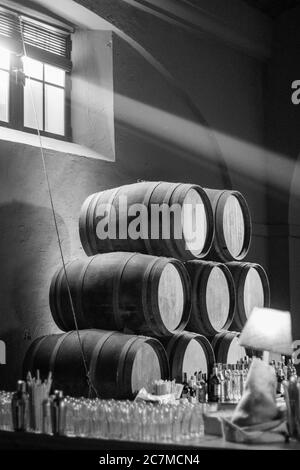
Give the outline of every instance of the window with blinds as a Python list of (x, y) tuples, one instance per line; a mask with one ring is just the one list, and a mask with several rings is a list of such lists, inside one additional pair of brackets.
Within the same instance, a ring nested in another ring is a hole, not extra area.
[(28, 131), (37, 131), (37, 126), (42, 134), (70, 138), (69, 98), (71, 63), (71, 44), (70, 31), (55, 27), (19, 13), (0, 8), (0, 122), (5, 125)]

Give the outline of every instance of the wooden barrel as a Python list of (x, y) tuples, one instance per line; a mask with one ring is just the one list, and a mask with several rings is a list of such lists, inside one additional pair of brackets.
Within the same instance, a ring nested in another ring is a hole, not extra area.
[[(91, 382), (101, 398), (113, 398), (124, 399), (131, 398), (143, 387), (149, 389), (155, 380), (165, 379), (169, 377), (168, 361), (165, 350), (160, 342), (153, 338), (123, 334), (118, 332), (97, 330), (83, 330), (79, 332)], [(35, 374), (37, 369), (45, 379), (49, 372), (52, 371), (54, 382), (52, 387), (63, 390), (67, 394), (74, 396), (88, 396), (89, 389), (83, 364), (80, 346), (76, 330), (63, 334), (44, 336), (37, 339), (30, 346), (25, 358), (23, 366), (24, 376), (30, 371)]]
[(196, 260), (185, 262), (185, 265), (192, 281), (192, 306), (190, 318), (187, 328), (191, 331), (209, 336), (213, 336), (222, 330), (229, 328), (233, 319), (235, 308), (235, 290), (232, 276), (225, 264), (214, 262), (208, 262)]
[(213, 347), (217, 363), (228, 364), (236, 364), (238, 360), (244, 358), (247, 354), (247, 353), (244, 347), (240, 346), (239, 341), (239, 333), (231, 331), (224, 331), (217, 334), (212, 340), (212, 347)]
[[(74, 260), (65, 266), (79, 329), (90, 328), (97, 328), (122, 331), (126, 328), (135, 333), (157, 336), (170, 335), (177, 331), (184, 329), (189, 319), (191, 304), (191, 283), (187, 272), (183, 264), (179, 260), (135, 253), (113, 252), (114, 253), (101, 254), (88, 258)], [(74, 320), (69, 300), (68, 290), (64, 271), (61, 267), (53, 277), (50, 290), (50, 306), (53, 317), (60, 329), (67, 331), (75, 329)]]
[[(89, 196), (82, 206), (79, 224), (79, 228), (82, 245), (88, 255), (116, 251), (128, 251), (173, 257), (184, 260), (204, 257), (208, 252), (211, 246), (214, 232), (213, 215), (211, 205), (205, 192), (199, 185), (161, 182), (140, 182), (97, 193)], [(139, 225), (139, 233), (135, 232)]]
[(163, 340), (163, 343), (166, 349), (169, 360), (170, 373), (171, 379), (176, 379), (177, 381), (182, 382), (183, 373), (186, 372), (189, 379), (196, 371), (199, 372), (200, 370), (204, 373), (210, 373), (212, 367), (215, 361), (214, 353), (210, 342), (204, 336), (191, 332), (185, 331), (174, 335), (170, 340)]
[(233, 330), (240, 331), (242, 330), (254, 307), (270, 307), (270, 288), (267, 275), (263, 267), (255, 263), (242, 263), (232, 262), (227, 264), (227, 266), (231, 272), (234, 280), (236, 291), (236, 306), (234, 318), (231, 327)]
[(231, 261), (244, 259), (248, 252), (250, 246), (252, 229), (251, 218), (249, 208), (245, 199), (239, 191), (227, 190), (219, 190), (205, 189), (212, 205), (214, 215), (215, 235), (211, 249), (207, 256), (209, 260), (213, 259), (223, 261)]

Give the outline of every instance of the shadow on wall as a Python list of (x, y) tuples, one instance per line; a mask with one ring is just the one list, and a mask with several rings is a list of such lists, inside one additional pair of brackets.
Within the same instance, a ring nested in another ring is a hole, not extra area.
[(300, 154), (298, 157), (295, 167), (290, 191), (289, 208), (289, 259), (290, 281), (290, 292), (294, 339), (300, 340), (300, 315), (299, 311), (300, 307), (300, 292), (299, 288), (300, 270), (300, 192)]
[[(48, 294), (50, 282), (53, 274), (60, 264), (59, 254), (53, 224), (52, 212), (44, 207), (16, 202), (0, 206), (1, 231), (0, 236), (0, 283), (6, 286), (5, 290), (0, 289), (0, 339), (6, 343), (6, 365), (0, 366), (0, 389), (14, 389), (16, 380), (22, 376), (22, 363), (24, 355), (31, 341), (41, 335), (59, 332), (53, 320), (49, 309)], [(64, 251), (67, 257), (70, 251), (68, 230), (61, 217), (57, 215)]]
[(231, 181), (221, 152), (212, 131), (209, 127), (197, 105), (191, 97), (185, 87), (178, 83), (172, 75), (162, 67), (158, 69), (154, 67), (152, 62), (135, 50), (121, 38), (114, 36), (114, 104), (116, 148), (117, 162), (136, 178), (191, 182), (204, 186), (219, 187), (231, 187)]

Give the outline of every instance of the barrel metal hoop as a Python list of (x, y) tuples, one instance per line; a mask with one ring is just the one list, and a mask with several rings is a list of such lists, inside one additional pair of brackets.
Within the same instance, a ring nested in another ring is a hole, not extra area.
[[(86, 198), (81, 207), (79, 218), (79, 233), (81, 242), (83, 247), (85, 251), (88, 255), (94, 254), (95, 250), (95, 248), (91, 239), (91, 233), (90, 226), (92, 225), (89, 219), (90, 213), (90, 207), (92, 204), (95, 197), (96, 193), (94, 193)], [(93, 248), (94, 248), (94, 252), (93, 253)]]
[[(29, 358), (28, 370), (26, 371), (24, 369), (24, 375), (28, 373), (27, 372), (33, 372), (33, 365), (36, 354), (40, 347), (43, 341), (47, 336), (45, 336), (38, 338), (33, 341), (36, 341), (36, 343), (34, 346)], [(26, 356), (27, 358), (27, 353)], [(29, 353), (29, 350), (28, 351)]]
[(243, 328), (245, 322), (246, 316), (244, 305), (243, 296), (242, 291), (243, 293), (245, 281), (248, 270), (249, 264), (248, 262), (230, 262), (225, 264), (229, 269), (232, 275), (234, 281), (235, 287), (235, 291), (236, 301), (234, 319), (233, 317), (232, 326), (234, 326), (240, 330)]
[(227, 333), (229, 333), (226, 330), (225, 332), (221, 332), (214, 336), (211, 343), (215, 354), (216, 360), (217, 362), (219, 355), (220, 347), (222, 340), (226, 334)]
[[(200, 297), (199, 295), (195, 297), (198, 299), (201, 306), (200, 309), (201, 315), (197, 315), (197, 319), (202, 329), (206, 334), (211, 335), (218, 333), (214, 328), (210, 321), (206, 303), (205, 296), (201, 295)], [(211, 264), (204, 267), (199, 278), (200, 283), (200, 287), (199, 291), (206, 293), (208, 281), (210, 274), (215, 266)]]
[(220, 334), (216, 342), (215, 343), (214, 347), (216, 351), (215, 353), (216, 357), (216, 361), (219, 362), (221, 361), (222, 363), (224, 362), (222, 358), (223, 358), (224, 354), (226, 356), (228, 352), (229, 348), (228, 340), (228, 336), (226, 335), (227, 331), (226, 333), (220, 333)]
[(225, 207), (227, 200), (232, 193), (228, 193), (228, 191), (224, 189), (219, 195), (216, 200), (215, 207), (215, 228), (216, 226), (215, 235), (216, 244), (215, 242), (215, 248), (218, 254), (222, 260), (234, 260), (229, 251), (226, 244), (224, 232), (223, 221), (223, 216)]
[(174, 356), (172, 356), (172, 352), (173, 350), (175, 345), (180, 338), (180, 334), (174, 334), (168, 342), (166, 349), (166, 351), (170, 359)]
[[(182, 208), (185, 197), (190, 189), (194, 189), (192, 185), (184, 183), (178, 183), (172, 192), (170, 199), (174, 196), (175, 190), (176, 192), (179, 188), (179, 194), (182, 198)], [(184, 251), (188, 248), (187, 247), (185, 240), (183, 242), (183, 236), (182, 239), (178, 240), (174, 238), (174, 242), (178, 252), (176, 255), (176, 250), (173, 250), (173, 256), (177, 257), (182, 258), (182, 246)], [(183, 196), (181, 196), (181, 193), (183, 193)], [(189, 249), (188, 251), (191, 253)], [(182, 229), (183, 231), (183, 226)]]
[(202, 347), (204, 351), (206, 357), (207, 363), (207, 369), (209, 374), (211, 371), (212, 365), (213, 365), (215, 361), (215, 357), (213, 349), (210, 342), (209, 341), (204, 335), (200, 334), (194, 334), (193, 337)]
[[(153, 306), (152, 297), (153, 290), (156, 293), (158, 289), (155, 291), (154, 286), (153, 280), (151, 276), (156, 267), (157, 263), (162, 261), (165, 258), (161, 257), (162, 258), (155, 258), (147, 267), (144, 273), (143, 278), (142, 300), (143, 310), (144, 315), (148, 329), (152, 324), (154, 332), (158, 335), (166, 335), (170, 333), (165, 326), (161, 320), (161, 318), (154, 314), (153, 316), (152, 308), (149, 309), (149, 305)], [(151, 302), (149, 302), (149, 288), (150, 290), (150, 296)]]
[[(227, 357), (231, 344), (234, 339), (239, 336), (239, 333), (237, 332), (226, 332), (220, 342), (218, 353), (218, 357), (220, 353), (223, 359), (225, 356)], [(224, 362), (223, 360), (220, 362)]]
[[(205, 239), (205, 242), (201, 251), (198, 255), (194, 255), (187, 247), (185, 240), (184, 243), (184, 250), (189, 251), (190, 255), (189, 258), (186, 258), (187, 260), (195, 258), (198, 259), (202, 259), (206, 257), (212, 247), (214, 234), (214, 216), (213, 212), (212, 205), (205, 189), (203, 189), (200, 185), (183, 183), (181, 184), (180, 192), (183, 193), (183, 197), (181, 194), (182, 202), (183, 203), (188, 191), (193, 190), (197, 192), (201, 199), (204, 207), (207, 224), (207, 231)], [(175, 238), (175, 244), (180, 252), (180, 244)], [(180, 253), (180, 258), (182, 258), (182, 249)]]
[[(104, 345), (109, 338), (117, 332), (113, 331), (110, 331), (106, 333), (98, 340), (93, 350), (89, 368), (89, 375), (91, 382), (94, 386), (94, 379), (96, 374), (96, 370), (97, 362), (99, 355)], [(97, 391), (99, 394), (101, 397), (101, 391), (99, 392), (98, 388), (97, 387)]]
[[(55, 282), (55, 291), (57, 295), (55, 296), (57, 309), (55, 309), (58, 317), (64, 330), (67, 331), (68, 329), (67, 325), (66, 325), (64, 317), (62, 313), (61, 300), (61, 294), (60, 296), (61, 290), (62, 282), (64, 278), (64, 271), (63, 267), (59, 270), (57, 278)], [(71, 261), (72, 264), (75, 261)]]
[(252, 230), (252, 221), (249, 207), (245, 198), (241, 193), (237, 191), (233, 191), (233, 194), (237, 199), (239, 201), (244, 218), (245, 228), (244, 241), (242, 249), (239, 254), (236, 258), (238, 260), (244, 259), (248, 252), (251, 244)]
[(119, 303), (119, 296), (118, 294), (121, 281), (124, 271), (127, 265), (138, 253), (126, 253), (128, 257), (121, 265), (119, 270), (117, 270), (115, 275), (113, 279), (113, 289), (112, 293), (113, 305), (113, 315), (115, 323), (118, 329), (122, 330), (124, 327), (123, 322), (122, 322), (119, 314), (120, 310)]
[(226, 323), (223, 325), (222, 329), (226, 329), (225, 330), (229, 329), (234, 319), (236, 308), (236, 290), (233, 277), (230, 271), (226, 265), (227, 264), (224, 264), (220, 263), (219, 267), (222, 271), (226, 279), (228, 287), (230, 302), (228, 316)]
[[(170, 374), (169, 363), (166, 351), (164, 347), (160, 341), (158, 339), (150, 337), (145, 337), (146, 341), (147, 344), (154, 345), (155, 347), (155, 351), (158, 357), (161, 368), (162, 376), (163, 379), (168, 379), (170, 378)], [(165, 360), (164, 362), (163, 360), (163, 356)]]
[(102, 193), (101, 192), (98, 194), (94, 194), (94, 197), (90, 202), (87, 213), (87, 236), (89, 240), (91, 248), (91, 254), (96, 254), (98, 250), (95, 222), (95, 215), (98, 204), (100, 198)]
[(247, 263), (243, 263), (242, 269), (238, 272), (237, 280), (239, 288), (237, 291), (237, 311), (238, 315), (237, 315), (239, 323), (239, 328), (242, 329), (247, 319), (246, 310), (245, 312), (244, 295), (244, 289), (247, 276), (247, 275), (249, 271), (252, 266), (251, 265)]
[(138, 336), (134, 336), (128, 340), (124, 346), (119, 357), (117, 369), (116, 384), (117, 391), (118, 390), (122, 390), (123, 387), (125, 382), (126, 375), (125, 370), (125, 366), (129, 366), (127, 359), (129, 352), (133, 346), (138, 340), (139, 339), (143, 339)]
[(69, 331), (71, 332), (65, 333), (58, 339), (58, 340), (51, 354), (49, 364), (49, 368), (50, 370), (53, 374), (54, 376), (54, 368), (56, 360), (56, 357), (60, 347), (65, 339), (66, 338), (70, 335), (74, 333), (74, 331)]
[(269, 307), (270, 303), (270, 287), (268, 278), (267, 274), (265, 270), (260, 264), (256, 263), (249, 263), (250, 267), (256, 269), (261, 281), (264, 293), (264, 307)]
[[(87, 271), (88, 268), (95, 258), (95, 256), (93, 256), (82, 268), (78, 276), (77, 283), (76, 281), (77, 286), (76, 291), (76, 304), (75, 302), (76, 308), (75, 310), (76, 320), (78, 324), (78, 319), (77, 314), (79, 314), (79, 320), (84, 320), (83, 321), (82, 324), (84, 324), (86, 319), (84, 318), (83, 305), (83, 292), (84, 282)], [(93, 326), (88, 325), (88, 327), (92, 327)], [(79, 328), (80, 326), (80, 321), (79, 322)]]
[[(215, 214), (216, 234), (215, 238), (217, 243), (215, 244), (215, 248), (219, 255), (222, 260), (227, 261), (238, 261), (244, 259), (247, 254), (249, 250), (251, 238), (252, 230), (252, 224), (248, 206), (245, 199), (242, 194), (237, 191), (229, 190), (223, 190), (219, 195), (216, 200), (215, 207)], [(225, 207), (227, 200), (230, 196), (234, 196), (238, 201), (240, 205), (244, 217), (245, 227), (245, 233), (244, 237), (243, 246), (239, 254), (235, 257), (231, 254), (227, 246), (224, 233), (223, 222), (223, 215)], [(217, 216), (220, 214), (220, 217)]]
[(49, 296), (49, 301), (51, 313), (54, 320), (58, 327), (63, 330), (67, 330), (64, 320), (61, 315), (60, 300), (60, 296), (57, 295), (57, 293), (60, 289), (57, 287), (61, 285), (61, 279), (63, 272), (63, 267), (57, 269), (55, 273), (52, 278), (50, 287)]
[[(248, 268), (248, 270), (241, 270), (239, 278), (239, 282), (243, 283), (242, 284), (243, 290), (245, 285), (247, 275), (250, 269), (252, 268), (256, 270), (258, 274), (263, 288), (264, 296), (264, 307), (269, 307), (270, 303), (270, 289), (269, 282), (266, 271), (264, 269), (260, 264), (256, 263), (245, 263), (244, 262), (243, 267)], [(240, 303), (242, 307), (242, 311), (244, 315), (246, 322), (247, 318), (247, 317), (244, 305), (243, 299), (240, 298)], [(243, 328), (244, 324), (242, 324)], [(240, 296), (241, 298), (241, 293)]]
[[(202, 336), (202, 346), (204, 347), (207, 354), (208, 370), (209, 374), (211, 371), (212, 367), (215, 362), (215, 354), (211, 344), (207, 338), (203, 335), (200, 336)], [(203, 346), (204, 343), (205, 346)]]
[(214, 215), (211, 202), (206, 191), (201, 186), (192, 185), (190, 189), (197, 189), (200, 195), (203, 202), (206, 217), (207, 221), (207, 232), (205, 242), (201, 254), (198, 255), (198, 258), (206, 258), (209, 253), (213, 245), (214, 235), (215, 237)]
[(176, 329), (177, 332), (181, 331), (185, 328), (189, 321), (192, 307), (192, 301), (191, 296), (192, 289), (191, 280), (189, 274), (186, 269), (183, 263), (179, 259), (170, 258), (169, 260), (176, 269), (180, 277), (182, 283), (182, 287), (184, 292), (184, 305), (181, 320)]
[[(179, 334), (174, 336), (168, 344), (167, 348), (167, 352), (169, 359), (170, 366), (171, 372), (171, 378), (173, 378), (176, 373), (177, 369), (182, 369), (184, 354), (187, 347), (191, 339), (191, 332), (187, 332), (183, 335)], [(177, 344), (182, 343), (184, 346), (180, 352)]]
[[(148, 208), (148, 211), (149, 211), (149, 203), (151, 199), (152, 195), (155, 190), (161, 183), (161, 181), (160, 181), (156, 183), (152, 183), (152, 185), (146, 192), (143, 201), (143, 205)], [(148, 236), (149, 238), (145, 238), (144, 241), (147, 253), (152, 254), (153, 254), (153, 250), (152, 249), (150, 239), (151, 241), (151, 236), (149, 237), (149, 223), (148, 226)], [(148, 223), (149, 221), (149, 216), (150, 216), (149, 212), (148, 213)]]
[(208, 336), (214, 335), (220, 333), (220, 331), (227, 330), (231, 324), (234, 316), (235, 308), (235, 299), (236, 295), (234, 285), (233, 277), (228, 267), (224, 263), (216, 261), (217, 262), (210, 262), (210, 270), (207, 277), (205, 273), (205, 282), (206, 280), (205, 286), (207, 286), (207, 282), (210, 274), (213, 268), (217, 268), (221, 270), (225, 277), (228, 288), (230, 300), (233, 298), (233, 302), (230, 302), (227, 319), (224, 325), (219, 330), (215, 330), (213, 326), (210, 322), (206, 308), (204, 310), (208, 318), (208, 320), (211, 326), (211, 330)]
[[(184, 185), (181, 183), (174, 183), (167, 191), (163, 200), (163, 204), (167, 203), (170, 207), (170, 201), (173, 196), (175, 192), (179, 187)], [(171, 240), (166, 240), (165, 242), (168, 247), (169, 250), (171, 255), (176, 258), (181, 258), (182, 256), (182, 251), (181, 253), (177, 246), (177, 241), (178, 240), (174, 239), (175, 243), (175, 245), (177, 249), (175, 249), (171, 242)]]
[[(120, 191), (122, 188), (123, 187), (118, 187), (113, 190), (111, 195), (106, 205), (109, 205), (111, 211), (111, 208), (113, 205), (115, 201), (117, 195)], [(113, 248), (111, 241), (109, 237), (107, 237), (108, 246), (110, 250), (110, 251), (114, 251)], [(110, 211), (109, 212), (109, 218), (110, 216)], [(96, 232), (96, 228), (95, 226), (95, 230)]]

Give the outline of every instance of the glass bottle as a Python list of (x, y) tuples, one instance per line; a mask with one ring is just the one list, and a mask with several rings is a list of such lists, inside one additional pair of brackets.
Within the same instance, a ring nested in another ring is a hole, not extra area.
[(189, 387), (187, 379), (187, 374), (185, 371), (183, 374), (183, 383), (182, 381), (183, 387), (181, 397), (182, 398), (189, 398)]
[(189, 400), (191, 403), (195, 403), (197, 402), (196, 391), (196, 381), (195, 376), (191, 376), (189, 383)]
[(285, 378), (282, 366), (280, 366), (277, 371), (277, 393), (281, 395), (282, 397), (284, 394), (284, 388), (283, 383), (285, 379)]
[(11, 404), (12, 413), (13, 429), (16, 431), (25, 431), (28, 429), (29, 421), (29, 397), (26, 391), (26, 385), (25, 381), (19, 380), (17, 383), (17, 391), (13, 394)]
[(223, 366), (222, 364), (218, 364), (218, 376), (220, 383), (220, 402), (224, 402), (225, 400), (225, 379), (223, 371)]
[(51, 415), (52, 433), (55, 435), (64, 435), (66, 428), (66, 404), (63, 395), (63, 391), (55, 390), (52, 398), (51, 405)]
[(225, 365), (224, 374), (224, 401), (231, 401), (232, 397), (231, 384), (232, 380), (231, 379), (231, 371), (228, 364)]
[(221, 393), (221, 383), (219, 377), (218, 370), (218, 366), (215, 364), (211, 375), (209, 379), (208, 392), (208, 401), (211, 402), (218, 402), (220, 401)]
[(239, 382), (238, 377), (237, 366), (234, 364), (232, 364), (232, 389), (233, 401), (238, 401), (240, 397), (239, 394)]
[(202, 375), (202, 374), (201, 370), (198, 375), (197, 390), (197, 394), (198, 402), (203, 403), (207, 402), (206, 401), (206, 383)]
[(205, 388), (205, 402), (209, 401), (208, 400), (208, 380), (207, 375), (208, 374), (204, 373), (202, 375), (203, 384)]

